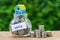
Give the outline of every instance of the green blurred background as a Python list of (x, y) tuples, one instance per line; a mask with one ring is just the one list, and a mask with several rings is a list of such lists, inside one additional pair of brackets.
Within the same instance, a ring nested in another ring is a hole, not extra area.
[(13, 19), (14, 9), (17, 4), (24, 4), (26, 6), (28, 17), (31, 21), (32, 22), (33, 30), (36, 29), (38, 29), (38, 25), (45, 25), (45, 29), (48, 30), (60, 30), (60, 0), (0, 0), (0, 30), (3, 31), (8, 31), (9, 29), (9, 24), (12, 19)]

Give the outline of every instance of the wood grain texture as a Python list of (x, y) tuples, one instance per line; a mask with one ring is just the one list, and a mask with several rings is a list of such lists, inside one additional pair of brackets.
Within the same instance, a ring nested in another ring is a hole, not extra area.
[(42, 38), (33, 38), (29, 37), (21, 38), (16, 38), (12, 37), (12, 36), (11, 32), (2, 32), (4, 31), (0, 32), (0, 40), (60, 40), (60, 31), (52, 31), (52, 35), (54, 35), (52, 37)]

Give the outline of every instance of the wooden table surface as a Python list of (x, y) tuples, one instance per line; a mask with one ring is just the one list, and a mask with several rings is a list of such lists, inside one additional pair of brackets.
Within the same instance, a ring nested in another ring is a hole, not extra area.
[(54, 35), (52, 37), (42, 38), (32, 38), (28, 37), (24, 38), (16, 38), (12, 37), (11, 33), (10, 32), (6, 32), (2, 31), (0, 33), (0, 40), (60, 40), (60, 31), (52, 31), (52, 35)]

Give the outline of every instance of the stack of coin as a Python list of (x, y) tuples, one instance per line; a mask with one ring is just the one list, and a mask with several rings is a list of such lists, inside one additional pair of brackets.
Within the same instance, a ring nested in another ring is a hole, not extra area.
[(36, 39), (37, 38), (39, 38), (39, 30), (35, 30)]
[(47, 37), (47, 33), (46, 32), (42, 32), (42, 38), (46, 38)]
[(30, 33), (30, 37), (32, 37), (33, 39), (34, 35), (34, 31), (31, 31)]
[(50, 31), (46, 31), (48, 37), (51, 37), (52, 36), (52, 32)]

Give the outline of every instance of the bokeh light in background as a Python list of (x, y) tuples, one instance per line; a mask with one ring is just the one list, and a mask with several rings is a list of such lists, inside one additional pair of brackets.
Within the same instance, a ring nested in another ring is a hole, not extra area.
[(45, 25), (45, 29), (48, 30), (60, 30), (60, 0), (0, 0), (0, 30), (3, 31), (8, 31), (9, 29), (9, 24), (13, 17), (14, 11), (15, 6), (18, 4), (24, 4), (25, 5), (27, 9), (28, 17), (31, 21), (32, 22), (33, 30), (38, 28), (38, 25), (42, 24)]

